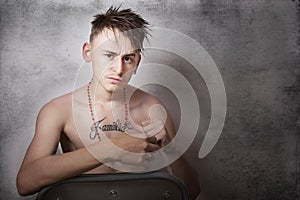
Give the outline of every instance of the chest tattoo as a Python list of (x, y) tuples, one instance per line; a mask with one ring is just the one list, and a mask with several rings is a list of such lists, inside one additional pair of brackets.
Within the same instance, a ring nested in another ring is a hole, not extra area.
[(100, 132), (100, 131), (104, 132), (109, 131), (116, 131), (125, 132), (126, 130), (133, 129), (133, 127), (130, 121), (127, 120), (123, 123), (118, 119), (111, 124), (107, 124), (103, 123), (104, 121), (107, 117), (104, 117), (104, 118), (95, 122), (95, 124), (92, 124), (90, 128), (90, 132), (89, 136), (91, 140), (94, 140), (97, 136), (97, 131)]

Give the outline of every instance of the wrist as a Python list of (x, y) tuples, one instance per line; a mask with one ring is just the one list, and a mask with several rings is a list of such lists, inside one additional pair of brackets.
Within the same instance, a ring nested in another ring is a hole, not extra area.
[(112, 144), (109, 143), (111, 142), (107, 140), (103, 140), (99, 142), (98, 142), (87, 147), (88, 152), (97, 160), (101, 163), (104, 164), (112, 161), (112, 158), (110, 154), (110, 149)]

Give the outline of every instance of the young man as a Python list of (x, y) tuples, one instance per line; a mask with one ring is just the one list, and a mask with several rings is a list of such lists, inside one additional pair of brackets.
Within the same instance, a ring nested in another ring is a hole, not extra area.
[[(17, 187), (20, 194), (25, 195), (32, 194), (39, 191), (43, 187), (54, 183), (58, 181), (85, 173), (115, 173), (122, 170), (122, 166), (133, 166), (132, 171), (143, 171), (151, 158), (151, 153), (160, 149), (174, 137), (175, 133), (170, 115), (166, 112), (165, 117), (159, 117), (160, 110), (166, 110), (159, 100), (143, 91), (132, 87), (127, 84), (138, 66), (141, 59), (142, 43), (148, 33), (147, 22), (129, 9), (123, 10), (111, 7), (105, 14), (96, 15), (92, 25), (90, 42), (83, 45), (82, 53), (85, 61), (92, 63), (93, 75), (92, 80), (86, 85), (70, 93), (54, 99), (42, 107), (37, 118), (35, 135), (27, 151), (17, 177)], [(191, 170), (182, 157), (167, 167), (170, 172), (184, 181), (188, 187), (192, 200), (199, 192), (198, 177), (193, 175)], [(57, 155), (55, 153), (59, 142), (64, 153)], [(159, 108), (156, 113), (151, 113), (152, 107)], [(120, 166), (117, 171), (114, 166)], [(112, 167), (106, 165), (110, 162)]]

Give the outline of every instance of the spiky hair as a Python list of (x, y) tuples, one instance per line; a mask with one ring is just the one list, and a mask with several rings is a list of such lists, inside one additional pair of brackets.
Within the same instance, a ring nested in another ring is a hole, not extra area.
[(94, 16), (94, 20), (91, 23), (92, 25), (90, 37), (90, 42), (92, 42), (95, 37), (99, 34), (106, 28), (107, 28), (115, 32), (117, 30), (125, 34), (130, 40), (134, 48), (141, 50), (143, 49), (143, 43), (144, 39), (148, 37), (149, 33), (149, 23), (140, 16), (130, 9), (124, 9), (119, 11), (120, 7), (115, 7), (111, 6), (105, 13), (98, 14)]

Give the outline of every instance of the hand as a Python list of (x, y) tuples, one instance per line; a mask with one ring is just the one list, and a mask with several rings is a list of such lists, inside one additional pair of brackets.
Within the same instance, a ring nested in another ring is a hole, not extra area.
[(109, 162), (117, 162), (134, 165), (141, 164), (150, 159), (151, 159), (151, 154), (149, 153), (157, 150), (161, 147), (157, 144), (157, 141), (155, 137), (148, 137), (147, 138), (145, 134), (137, 134), (131, 135), (124, 133), (122, 133), (117, 136), (113, 138), (110, 138), (110, 144), (107, 149), (107, 152), (109, 152)]
[(143, 129), (145, 133), (148, 137), (155, 137), (158, 145), (161, 146), (163, 146), (167, 144), (170, 140), (170, 139), (168, 136), (167, 131), (163, 122), (163, 121), (159, 120), (155, 120), (153, 121), (148, 120), (143, 122), (142, 123)]
[(115, 145), (125, 151), (131, 152), (134, 153), (141, 153), (152, 152), (157, 150), (160, 148), (158, 144), (157, 145), (157, 141), (156, 137), (152, 136), (148, 137), (146, 135), (142, 134), (136, 134), (132, 135), (130, 134), (122, 133), (117, 136), (113, 138), (110, 138), (110, 141)]

